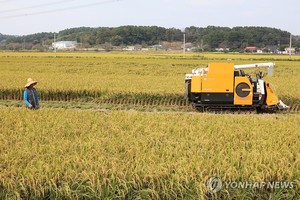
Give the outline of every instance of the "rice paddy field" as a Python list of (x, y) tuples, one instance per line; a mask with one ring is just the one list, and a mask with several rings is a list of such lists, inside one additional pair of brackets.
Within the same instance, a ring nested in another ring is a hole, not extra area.
[[(28, 53), (0, 52), (0, 199), (300, 199), (300, 115), (299, 111), (300, 97), (300, 56), (296, 56), (240, 54), (203, 54), (189, 53), (185, 55), (174, 53), (59, 53), (55, 56), (51, 53)], [(226, 114), (198, 113), (183, 98), (185, 73), (189, 73), (194, 68), (206, 66), (209, 62), (232, 62), (236, 64), (271, 62), (276, 64), (274, 77), (264, 77), (273, 84), (280, 99), (291, 107), (288, 111), (271, 114)], [(26, 80), (30, 77), (39, 82), (36, 86), (40, 96), (41, 109), (34, 111), (27, 110), (22, 102), (22, 94)], [(289, 183), (289, 187), (245, 187), (228, 187), (228, 182)], [(206, 182), (212, 177), (218, 177), (223, 183), (219, 191), (212, 191)]]

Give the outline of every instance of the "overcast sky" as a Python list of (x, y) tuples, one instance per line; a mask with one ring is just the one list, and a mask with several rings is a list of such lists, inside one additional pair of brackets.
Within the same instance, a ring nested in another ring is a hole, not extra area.
[(0, 33), (14, 35), (24, 35), (41, 32), (57, 32), (64, 29), (84, 26), (87, 27), (115, 27), (125, 25), (143, 25), (147, 26), (151, 25), (180, 28), (192, 26), (205, 27), (210, 25), (231, 27), (238, 26), (264, 26), (277, 28), (288, 31), (295, 35), (300, 35), (299, 11), (300, 5), (300, 0), (84, 0), (55, 0), (51, 1), (47, 0), (0, 0)]

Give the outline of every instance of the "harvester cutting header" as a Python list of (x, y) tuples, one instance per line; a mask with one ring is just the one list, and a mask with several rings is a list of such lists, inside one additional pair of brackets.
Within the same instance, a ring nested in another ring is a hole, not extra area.
[(288, 108), (276, 95), (269, 82), (263, 80), (264, 73), (260, 71), (256, 71), (256, 76), (252, 77), (244, 72), (245, 69), (267, 68), (269, 77), (273, 75), (275, 63), (261, 63), (255, 64), (235, 65), (231, 63), (211, 63), (205, 68), (194, 69), (191, 74), (186, 74), (185, 82), (186, 84), (186, 97), (198, 110), (207, 109), (222, 109), (226, 108), (230, 109), (249, 110), (257, 109), (264, 110), (280, 110)]

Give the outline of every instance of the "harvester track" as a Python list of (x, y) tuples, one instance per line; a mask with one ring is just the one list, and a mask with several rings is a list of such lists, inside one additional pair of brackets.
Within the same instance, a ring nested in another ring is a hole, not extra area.
[[(273, 110), (269, 110), (261, 111), (263, 110), (258, 111), (255, 109), (245, 109), (239, 108), (241, 109), (231, 108), (206, 108), (202, 109), (200, 108), (194, 107), (192, 103), (188, 102), (185, 100), (173, 100), (163, 101), (157, 102), (149, 100), (144, 100), (133, 99), (129, 100), (101, 100), (96, 102), (100, 104), (122, 105), (146, 106), (150, 106), (153, 107), (157, 106), (174, 107), (189, 108), (199, 112), (218, 113), (232, 113), (236, 114), (243, 113), (249, 114), (256, 113), (272, 113), (281, 112), (279, 111)], [(284, 112), (299, 112), (300, 110), (300, 106), (298, 105), (292, 105)]]
[[(282, 111), (270, 111), (258, 112), (253, 109), (249, 110), (237, 109), (211, 109), (198, 110), (191, 104), (187, 102), (183, 104), (165, 103), (167, 102), (159, 103), (155, 103), (147, 101), (121, 101), (101, 100), (103, 101), (91, 102), (69, 101), (42, 101), (41, 104), (42, 109), (46, 108), (68, 109), (81, 110), (104, 111), (106, 112), (115, 110), (130, 111), (152, 112), (173, 113), (201, 113), (224, 114), (234, 114), (236, 115), (241, 114), (245, 115), (252, 114), (277, 113), (275, 114), (294, 113), (299, 113), (299, 106), (292, 107), (288, 110)], [(0, 107), (25, 107), (22, 101), (8, 100), (0, 100)]]
[[(187, 100), (170, 99), (163, 101), (141, 100), (137, 99), (117, 100), (111, 99), (108, 99), (104, 100), (99, 100), (95, 102), (99, 104), (121, 105), (127, 105), (142, 106), (157, 107), (155, 106), (170, 107), (189, 108), (199, 112), (216, 113), (232, 113), (237, 114), (241, 113), (242, 114), (247, 113), (245, 114), (260, 113), (274, 113), (279, 112), (281, 111), (273, 110), (258, 111), (255, 109), (245, 109), (239, 108), (241, 109), (231, 108), (210, 108), (200, 109), (196, 107), (194, 107), (192, 103), (185, 101)], [(298, 105), (293, 105), (289, 107), (290, 108), (284, 111), (288, 112), (299, 112), (300, 110), (300, 106)]]
[[(181, 94), (168, 94), (164, 95), (160, 94), (134, 93), (121, 93), (109, 94), (104, 92), (98, 91), (65, 91), (39, 90), (41, 102), (60, 102), (60, 106), (65, 107), (64, 104), (70, 104), (75, 103), (79, 105), (80, 104), (91, 104), (96, 105), (94, 107), (104, 105), (111, 105), (111, 107), (117, 106), (126, 107), (147, 107), (154, 110), (158, 107), (164, 107), (168, 110), (185, 110), (189, 112), (196, 112), (196, 110), (191, 103), (187, 101), (183, 98)], [(23, 96), (23, 89), (0, 89), (0, 101), (18, 101), (22, 106)], [(300, 110), (299, 99), (286, 98), (290, 101), (285, 101), (290, 107), (286, 112), (299, 112)], [(234, 111), (226, 109), (216, 110), (208, 109), (204, 112), (221, 113), (252, 113), (256, 111), (246, 111), (240, 110)]]

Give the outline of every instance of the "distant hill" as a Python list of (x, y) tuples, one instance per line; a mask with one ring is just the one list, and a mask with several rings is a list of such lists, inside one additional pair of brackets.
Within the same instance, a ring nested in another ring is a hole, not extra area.
[(15, 36), (5, 35), (4, 35), (0, 33), (0, 43), (2, 43), (6, 41), (6, 40), (14, 37)]
[[(180, 29), (159, 27), (155, 26), (122, 26), (117, 28), (104, 27), (94, 28), (84, 27), (74, 28), (63, 30), (57, 33), (57, 40), (67, 40), (76, 41), (82, 44), (83, 47), (90, 47), (107, 44), (114, 46), (138, 45), (149, 46), (165, 42), (181, 42), (183, 39), (183, 34)], [(266, 27), (234, 27), (234, 28), (210, 26), (204, 28), (191, 26), (185, 29), (187, 42), (192, 44), (197, 47), (207, 50), (218, 48), (229, 48), (235, 50), (243, 49), (247, 46), (256, 46), (260, 48), (269, 47), (276, 47), (280, 46), (282, 48), (288, 45), (290, 34), (289, 32), (278, 29)], [(54, 33), (48, 33), (44, 32), (23, 36), (7, 36), (0, 34), (0, 42), (2, 41), (0, 48), (5, 49), (14, 45), (16, 50), (19, 44), (28, 44), (27, 46), (31, 48), (34, 46), (40, 47), (52, 44), (54, 37)], [(294, 38), (294, 44), (300, 47), (300, 36)], [(2, 44), (4, 40), (6, 44)]]

